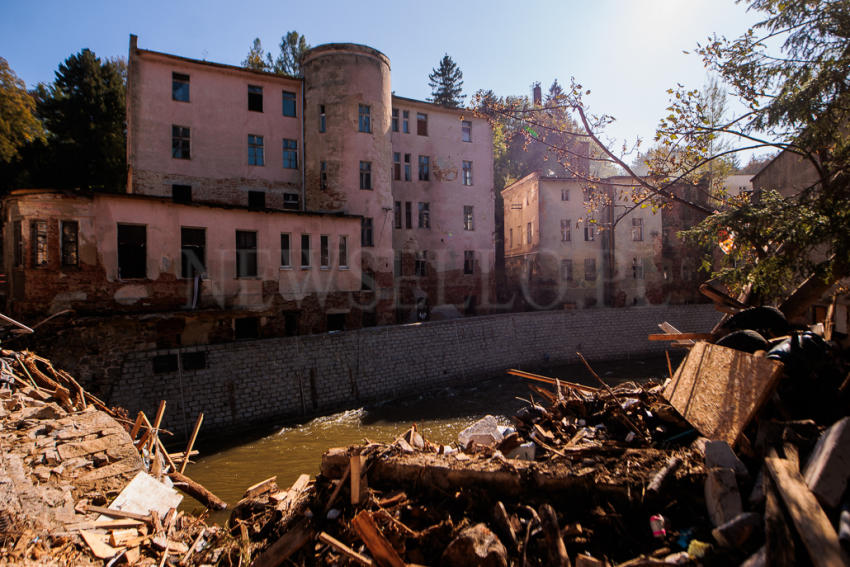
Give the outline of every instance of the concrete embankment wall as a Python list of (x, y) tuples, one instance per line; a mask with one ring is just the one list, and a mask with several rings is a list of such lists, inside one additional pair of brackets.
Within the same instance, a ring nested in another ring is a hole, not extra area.
[[(140, 408), (151, 416), (161, 399), (167, 400), (166, 426), (181, 436), (200, 411), (205, 413), (204, 435), (320, 414), (498, 374), (507, 368), (541, 363), (547, 355), (551, 363), (574, 361), (578, 350), (589, 359), (620, 359), (662, 352), (669, 344), (647, 341), (647, 334), (658, 332), (657, 322), (668, 321), (684, 332), (707, 332), (720, 316), (710, 305), (690, 305), (540, 312), (497, 315), (411, 325), (376, 327), (341, 333), (257, 340), (215, 345), (129, 353), (124, 360), (121, 380), (115, 385), (109, 402), (127, 408), (133, 416)], [(156, 356), (205, 352), (206, 369), (154, 373), (153, 360)]]

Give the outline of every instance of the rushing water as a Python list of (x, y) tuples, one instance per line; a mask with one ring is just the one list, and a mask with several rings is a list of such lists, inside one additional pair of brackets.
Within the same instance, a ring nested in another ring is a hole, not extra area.
[[(534, 397), (525, 380), (509, 375), (503, 375), (469, 386), (447, 388), (421, 396), (402, 399), (316, 418), (302, 424), (280, 427), (274, 433), (205, 455), (187, 468), (186, 473), (230, 504), (237, 502), (247, 487), (276, 474), (279, 487), (288, 487), (301, 473), (318, 474), (322, 454), (328, 447), (345, 446), (366, 441), (389, 442), (415, 423), (426, 439), (445, 444), (455, 441), (458, 433), (470, 424), (490, 413), (507, 424), (509, 417)], [(649, 359), (593, 363), (594, 369), (609, 383), (631, 380), (660, 379), (667, 376), (667, 362), (663, 356)], [(540, 374), (591, 385), (599, 385), (581, 363), (536, 369)]]

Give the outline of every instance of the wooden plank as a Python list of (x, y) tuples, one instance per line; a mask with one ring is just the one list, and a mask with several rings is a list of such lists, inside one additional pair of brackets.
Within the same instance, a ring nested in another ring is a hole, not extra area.
[(351, 521), (351, 525), (368, 548), (374, 559), (375, 563), (381, 567), (405, 567), (405, 563), (391, 544), (382, 534), (368, 511), (364, 510), (356, 515)]
[(99, 559), (108, 559), (114, 557), (118, 551), (118, 550), (107, 544), (106, 541), (107, 536), (104, 534), (99, 534), (81, 529), (80, 534), (95, 556)]
[(204, 416), (203, 412), (200, 412), (195, 424), (189, 441), (186, 449), (184, 452), (185, 456), (182, 463), (179, 471), (181, 474), (184, 473), (185, 468), (189, 461), (189, 457), (190, 457), (192, 453), (192, 449), (196, 440), (199, 430), (203, 421)]
[(150, 515), (138, 514), (130, 511), (118, 510), (100, 506), (86, 504), (81, 507), (82, 510), (86, 512), (91, 512), (115, 518), (124, 518), (136, 520), (148, 523), (152, 523), (152, 519)]
[(767, 471), (763, 471), (763, 484), (765, 495), (765, 509), (764, 520), (765, 542), (764, 551), (766, 564), (775, 567), (793, 567), (796, 563), (796, 556), (794, 539), (786, 520), (779, 501), (779, 497)]
[(371, 567), (373, 564), (372, 560), (358, 553), (338, 540), (334, 538), (325, 532), (321, 532), (318, 537), (319, 540), (335, 549), (347, 557), (354, 560), (367, 567)]
[(198, 483), (186, 476), (176, 471), (174, 471), (167, 476), (173, 481), (175, 486), (179, 488), (203, 504), (214, 510), (223, 510), (227, 508), (227, 503), (222, 500)]
[(648, 340), (653, 341), (673, 341), (696, 340), (708, 340), (712, 338), (711, 333), (677, 333), (671, 334), (664, 333), (660, 334), (648, 334)]
[(688, 354), (663, 392), (665, 399), (695, 428), (704, 436), (713, 440), (722, 440), (733, 446), (744, 429), (774, 390), (782, 373), (782, 363), (728, 348), (698, 341)]
[(277, 476), (275, 475), (257, 483), (249, 487), (243, 494), (243, 499), (248, 498), (253, 498), (255, 497), (271, 491), (276, 487)]
[[(523, 371), (515, 369), (510, 369), (505, 372), (511, 375), (542, 382), (549, 384), (554, 384), (556, 379), (548, 377)], [(579, 384), (559, 379), (560, 385), (588, 393), (597, 393), (600, 389), (593, 387)]]
[(141, 521), (130, 519), (107, 519), (103, 520), (98, 520), (83, 522), (76, 524), (65, 526), (68, 531), (100, 529), (111, 529), (136, 528), (142, 525)]
[(306, 521), (302, 520), (269, 547), (265, 552), (260, 555), (251, 563), (251, 567), (277, 567), (280, 565), (307, 543), (312, 540), (314, 534), (313, 530), (309, 528)]
[(355, 454), (350, 456), (350, 465), (351, 469), (350, 474), (350, 500), (352, 505), (356, 505), (360, 502), (361, 483), (360, 485), (361, 475), (361, 468), (362, 462), (359, 453), (355, 451)]
[(850, 565), (850, 561), (841, 548), (838, 537), (828, 518), (807, 486), (802, 476), (792, 463), (784, 459), (766, 458), (765, 464), (787, 509), (795, 527), (803, 542), (815, 567), (845, 567)]

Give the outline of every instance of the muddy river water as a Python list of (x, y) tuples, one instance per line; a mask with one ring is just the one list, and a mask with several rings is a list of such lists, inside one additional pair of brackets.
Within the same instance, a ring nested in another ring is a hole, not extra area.
[[(446, 444), (455, 441), (459, 432), (484, 415), (491, 414), (509, 425), (509, 417), (534, 397), (525, 380), (506, 374), (470, 385), (446, 388), (420, 396), (396, 400), (321, 417), (299, 424), (271, 427), (265, 433), (245, 437), (243, 442), (216, 450), (206, 446), (198, 462), (188, 465), (186, 473), (230, 504), (237, 502), (246, 488), (276, 474), (279, 487), (288, 487), (301, 473), (318, 474), (322, 454), (327, 448), (371, 441), (390, 442), (415, 422), (427, 440)], [(592, 363), (594, 369), (611, 385), (627, 380), (663, 379), (668, 374), (666, 357)], [(597, 382), (581, 364), (525, 369), (565, 380), (598, 386)], [(195, 502), (187, 498), (186, 505), (193, 507)], [(223, 521), (227, 513), (213, 519)]]

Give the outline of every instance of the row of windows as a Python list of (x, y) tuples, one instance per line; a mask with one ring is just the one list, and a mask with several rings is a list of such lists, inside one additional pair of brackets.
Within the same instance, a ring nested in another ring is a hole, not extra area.
[[(78, 236), (79, 226), (77, 221), (63, 221), (59, 221), (59, 238), (60, 260), (61, 266), (71, 267), (79, 265), (79, 253)], [(48, 232), (48, 220), (31, 220), (30, 225), (30, 264), (32, 268), (47, 267), (49, 259)], [(14, 267), (24, 267), (24, 261), (25, 257), (22, 220), (13, 221)]]
[[(632, 218), (632, 231), (631, 233), (633, 241), (643, 241), (643, 218)], [(560, 224), (562, 242), (568, 242), (572, 240), (571, 235), (571, 219), (561, 219)], [(597, 227), (593, 224), (587, 223), (584, 228), (584, 241), (594, 241), (596, 237)], [(532, 222), (527, 223), (527, 237), (526, 244), (532, 244)], [(510, 249), (514, 246), (514, 233), (513, 228), (509, 228), (508, 245)], [(520, 226), (517, 230), (519, 241), (516, 245), (522, 245), (522, 227)]]
[[(191, 203), (193, 199), (192, 196), (192, 186), (183, 184), (172, 184), (172, 198), (174, 202), (181, 203)], [(248, 200), (248, 207), (256, 209), (266, 209), (266, 192), (258, 190), (247, 190)], [(283, 210), (300, 210), (300, 195), (297, 193), (283, 192)]]
[[(392, 109), (391, 128), (393, 132), (410, 133), (410, 110), (400, 110), (395, 108)], [(416, 112), (416, 126), (417, 134), (423, 136), (428, 136), (428, 114)], [(472, 142), (472, 121), (461, 120), (461, 139), (465, 142)]]
[[(190, 142), (190, 127), (176, 125), (172, 125), (172, 159), (191, 159)], [(264, 143), (264, 136), (249, 134), (247, 138), (248, 160), (248, 165), (265, 166)], [(298, 169), (298, 163), (297, 140), (283, 138), (282, 143), (282, 167), (288, 169)]]
[[(187, 74), (172, 72), (172, 99), (181, 102), (190, 102), (190, 76)], [(260, 112), (264, 112), (263, 95), (263, 86), (247, 85), (247, 107), (249, 111)], [(296, 93), (284, 90), (282, 93), (282, 115), (289, 117), (296, 117)]]
[[(394, 228), (399, 229), (405, 228), (409, 229), (413, 228), (412, 223), (412, 202), (404, 202), (402, 211), (402, 201), (394, 201)], [(427, 202), (418, 202), (418, 228), (430, 229), (430, 204)], [(474, 206), (463, 206), (463, 224), (464, 230), (469, 231), (474, 230)]]
[[(584, 259), (584, 279), (587, 281), (593, 281), (597, 279), (596, 259), (590, 258)], [(570, 259), (561, 259), (560, 276), (563, 281), (574, 281), (573, 268), (573, 261)], [(637, 258), (633, 258), (632, 265), (632, 275), (633, 279), (640, 280), (644, 279), (644, 271), (643, 262)]]
[[(421, 250), (414, 253), (413, 271), (412, 275), (423, 277), (427, 275), (427, 250)], [(394, 276), (401, 277), (411, 275), (405, 272), (405, 267), (411, 264), (404, 261), (404, 255), (410, 253), (405, 253), (397, 249), (394, 256)], [(474, 250), (464, 250), (464, 257), (463, 274), (470, 275), (474, 274), (475, 260), (475, 254)]]

